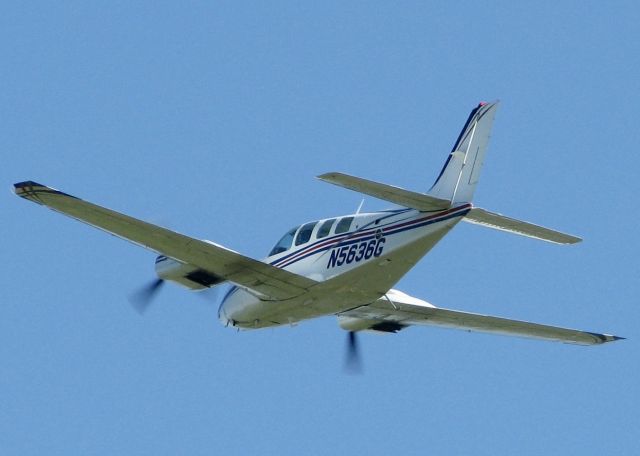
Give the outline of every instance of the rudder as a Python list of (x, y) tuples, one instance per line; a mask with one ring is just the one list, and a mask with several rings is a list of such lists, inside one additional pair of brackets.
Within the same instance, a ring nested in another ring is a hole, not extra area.
[(448, 200), (454, 203), (471, 202), (478, 182), (496, 111), (499, 101), (489, 103), (480, 103), (471, 113), (444, 165), (442, 170), (428, 194), (437, 198)]

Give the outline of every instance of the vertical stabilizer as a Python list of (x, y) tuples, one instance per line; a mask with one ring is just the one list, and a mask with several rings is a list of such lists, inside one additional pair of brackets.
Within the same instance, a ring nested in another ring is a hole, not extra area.
[(478, 182), (494, 119), (498, 104), (498, 101), (490, 103), (480, 103), (471, 113), (454, 146), (440, 174), (428, 194), (438, 198), (451, 201), (452, 203), (471, 202)]

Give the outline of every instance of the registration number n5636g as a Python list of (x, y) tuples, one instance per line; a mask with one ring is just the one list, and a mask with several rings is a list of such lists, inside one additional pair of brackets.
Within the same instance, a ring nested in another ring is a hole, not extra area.
[(327, 265), (327, 269), (342, 265), (369, 259), (372, 257), (378, 257), (382, 254), (386, 240), (384, 236), (380, 238), (335, 248), (332, 251)]

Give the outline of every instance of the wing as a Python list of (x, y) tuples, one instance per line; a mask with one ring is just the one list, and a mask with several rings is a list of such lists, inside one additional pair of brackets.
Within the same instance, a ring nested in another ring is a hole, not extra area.
[(563, 233), (530, 223), (518, 220), (495, 213), (479, 208), (472, 208), (467, 214), (463, 220), (467, 222), (484, 226), (495, 229), (550, 242), (558, 244), (574, 244), (582, 241), (578, 237)]
[[(491, 333), (583, 345), (593, 345), (623, 339), (617, 336), (588, 332), (516, 320), (459, 311), (437, 308), (423, 301), (406, 295), (395, 290), (391, 290), (387, 296), (369, 305), (340, 314), (351, 319), (348, 323), (351, 328), (380, 330), (394, 332), (407, 326), (414, 325), (436, 326), (488, 333)], [(353, 319), (359, 319), (363, 323), (359, 325)]]
[(249, 288), (264, 296), (277, 299), (287, 299), (300, 295), (318, 282), (258, 261), (218, 245), (192, 238), (175, 232), (90, 203), (59, 191), (31, 181), (15, 184), (15, 193), (19, 196), (42, 205), (136, 244), (161, 254), (198, 267), (206, 271), (242, 286)]

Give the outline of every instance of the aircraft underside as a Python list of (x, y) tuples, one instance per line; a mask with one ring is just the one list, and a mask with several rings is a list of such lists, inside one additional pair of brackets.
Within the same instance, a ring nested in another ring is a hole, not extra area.
[[(418, 229), (421, 233), (412, 233), (412, 240), (397, 247), (385, 254), (370, 260), (364, 265), (314, 286), (306, 293), (288, 300), (276, 301), (262, 300), (249, 291), (241, 288), (235, 288), (222, 304), (219, 314), (222, 323), (244, 329), (253, 329), (292, 324), (305, 320), (322, 316), (338, 314), (371, 303), (384, 296), (392, 287), (460, 221), (460, 216)], [(375, 290), (362, 285), (364, 281), (376, 284)]]

